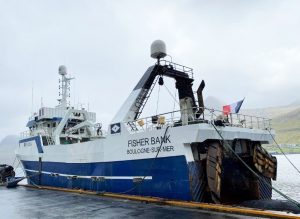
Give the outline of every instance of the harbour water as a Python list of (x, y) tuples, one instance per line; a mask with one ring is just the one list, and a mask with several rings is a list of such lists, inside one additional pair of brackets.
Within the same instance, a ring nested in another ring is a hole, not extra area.
[[(300, 173), (295, 169), (292, 166), (283, 155), (276, 155), (277, 159), (278, 166), (277, 175), (277, 180), (273, 182), (273, 186), (278, 189), (285, 194), (297, 201), (300, 202)], [(287, 155), (290, 161), (300, 170), (300, 154), (290, 154), (288, 155)], [(279, 195), (275, 192), (273, 190), (273, 199), (285, 199)]]
[[(204, 211), (196, 209), (190, 209), (137, 202), (89, 195), (68, 193), (64, 192), (42, 190), (19, 187), (15, 189), (7, 189), (4, 187), (0, 187), (0, 218), (77, 218), (142, 218), (223, 218), (252, 218), (250, 217), (240, 216)], [(290, 164), (283, 155), (277, 155), (278, 163), (278, 175), (277, 180), (273, 184), (277, 189), (296, 200), (300, 203), (300, 175)], [(300, 166), (300, 154), (288, 155), (289, 158), (299, 170)], [(273, 192), (273, 199), (284, 199), (277, 194)]]

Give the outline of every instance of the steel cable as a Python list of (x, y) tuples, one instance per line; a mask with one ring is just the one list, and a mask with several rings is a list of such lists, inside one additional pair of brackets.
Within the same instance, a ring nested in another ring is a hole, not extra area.
[(273, 186), (260, 176), (244, 161), (231, 147), (225, 140), (218, 129), (216, 127), (212, 122), (211, 124), (214, 128), (222, 140), (225, 144), (228, 149), (239, 159), (244, 166), (258, 178), (262, 180), (266, 185), (275, 191), (280, 195), (300, 208), (300, 203), (293, 199), (281, 192)]
[(299, 170), (291, 161), (286, 155), (282, 149), (276, 141), (272, 134), (271, 133), (269, 129), (267, 129), (271, 136), (273, 140), (277, 146), (279, 148), (281, 152), (289, 162), (295, 169), (300, 175), (300, 171)]
[(155, 161), (157, 158), (161, 150), (161, 148), (164, 142), (164, 140), (166, 137), (167, 132), (170, 127), (171, 126), (167, 126), (164, 134), (163, 139), (161, 142), (155, 157), (153, 159), (150, 166), (147, 171), (145, 175), (143, 177), (140, 182), (138, 182), (135, 186), (130, 189), (123, 192), (117, 193), (120, 194), (125, 194), (134, 190), (135, 189), (145, 181), (145, 179), (152, 169)]

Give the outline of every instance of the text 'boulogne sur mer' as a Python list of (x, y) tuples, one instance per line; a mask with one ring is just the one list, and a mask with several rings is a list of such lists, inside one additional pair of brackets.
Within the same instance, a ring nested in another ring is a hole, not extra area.
[(157, 153), (160, 148), (160, 152), (169, 152), (174, 151), (174, 146), (168, 144), (171, 144), (170, 135), (165, 135), (167, 136), (161, 136), (145, 138), (136, 139), (128, 140), (128, 145), (127, 154), (132, 154), (151, 153)]

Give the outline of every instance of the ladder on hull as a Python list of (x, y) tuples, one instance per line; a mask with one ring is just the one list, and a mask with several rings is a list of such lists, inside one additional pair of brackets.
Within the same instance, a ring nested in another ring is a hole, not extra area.
[(157, 82), (159, 77), (158, 76), (152, 84), (150, 88), (151, 89), (144, 89), (140, 95), (137, 99), (136, 104), (135, 102), (135, 107), (136, 105), (138, 111), (136, 113), (136, 118), (134, 119), (138, 119), (140, 115), (141, 115), (146, 104), (155, 86), (156, 82)]

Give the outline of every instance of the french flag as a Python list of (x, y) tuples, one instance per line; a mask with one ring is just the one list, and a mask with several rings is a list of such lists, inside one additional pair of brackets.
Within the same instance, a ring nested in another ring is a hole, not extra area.
[(242, 105), (245, 98), (244, 99), (237, 102), (233, 103), (232, 104), (223, 106), (223, 114), (226, 115), (230, 114), (231, 113), (238, 113)]

